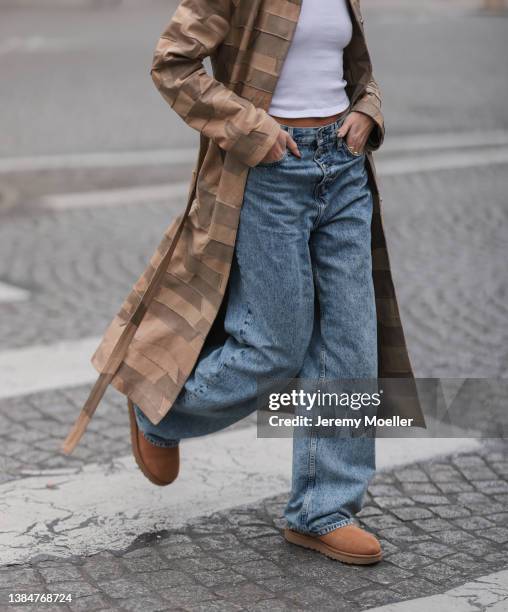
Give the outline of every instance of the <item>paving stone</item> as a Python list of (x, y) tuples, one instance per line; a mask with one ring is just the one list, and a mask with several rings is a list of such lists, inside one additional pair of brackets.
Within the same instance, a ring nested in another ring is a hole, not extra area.
[(499, 524), (508, 525), (508, 512), (499, 512), (501, 513), (489, 514), (489, 521), (493, 521)]
[[(137, 548), (133, 548), (126, 551), (122, 556), (123, 559), (143, 559), (148, 558), (154, 554), (158, 554), (153, 551), (151, 546), (146, 544)], [(160, 537), (156, 537), (156, 542), (160, 541)]]
[(448, 545), (453, 546), (463, 542), (470, 541), (474, 537), (469, 533), (462, 530), (451, 530), (447, 531), (441, 531), (434, 533), (434, 538), (439, 541)]
[(270, 525), (258, 526), (251, 525), (253, 526), (242, 526), (242, 537), (246, 539), (256, 539), (263, 536), (271, 535), (275, 535), (279, 531)]
[(420, 567), (424, 565), (427, 565), (433, 562), (433, 560), (420, 554), (416, 554), (413, 552), (399, 552), (392, 555), (389, 558), (390, 563), (394, 564), (403, 569), (409, 570)]
[(264, 558), (262, 554), (254, 549), (248, 548), (243, 545), (241, 548), (218, 551), (214, 552), (216, 556), (231, 565), (248, 561), (261, 560)]
[(383, 514), (383, 511), (381, 509), (374, 506), (364, 506), (362, 509), (356, 516), (361, 519), (373, 516), (378, 516)]
[(412, 576), (412, 572), (406, 570), (394, 565), (390, 563), (378, 564), (372, 567), (368, 573), (368, 579), (372, 581), (380, 584), (389, 586), (401, 580), (409, 578)]
[(235, 568), (237, 572), (244, 576), (253, 580), (261, 581), (265, 578), (277, 575), (283, 575), (284, 571), (282, 568), (271, 562), (264, 560), (260, 561), (257, 560), (239, 564)]
[(386, 540), (381, 537), (378, 537), (380, 543), (382, 547), (384, 556), (385, 558), (389, 556), (390, 555), (400, 552), (400, 548), (392, 543)]
[(305, 587), (297, 590), (290, 590), (285, 593), (285, 597), (292, 601), (302, 609), (316, 608), (320, 610), (333, 610), (334, 608), (340, 610), (345, 610), (345, 602), (340, 602), (335, 593), (331, 593), (328, 589), (324, 589), (313, 585), (306, 585)]
[(198, 603), (212, 601), (218, 599), (218, 596), (213, 593), (213, 591), (205, 587), (195, 584), (191, 584), (178, 587), (174, 587), (162, 589), (159, 592), (160, 596), (165, 600), (170, 603), (172, 607), (184, 607), (188, 604)]
[(323, 577), (323, 573), (327, 571), (331, 563), (337, 570), (337, 563), (318, 553), (309, 550), (307, 556), (302, 563), (295, 563), (287, 566), (286, 570), (288, 573), (300, 576), (303, 580), (317, 580)]
[(436, 518), (429, 519), (421, 520), (414, 521), (414, 524), (421, 529), (427, 532), (441, 531), (446, 530), (452, 528), (452, 524), (444, 519)]
[(224, 551), (224, 549), (229, 549), (243, 546), (238, 538), (233, 533), (225, 533), (220, 535), (211, 535), (207, 537), (201, 538), (196, 542), (206, 551)]
[(502, 450), (482, 452), (485, 460), (490, 463), (503, 462), (508, 461), (508, 452), (504, 449)]
[(508, 493), (508, 482), (503, 481), (499, 479), (493, 480), (480, 480), (472, 481), (473, 486), (474, 486), (480, 491), (490, 495), (498, 493)]
[(120, 603), (121, 609), (131, 612), (162, 612), (167, 610), (167, 603), (157, 596), (153, 594), (144, 595), (140, 595), (136, 593), (136, 594), (118, 602)]
[(102, 553), (86, 559), (82, 570), (87, 573), (91, 578), (97, 581), (107, 581), (122, 577), (125, 571), (119, 559), (108, 553)]
[(52, 584), (56, 582), (71, 580), (76, 580), (78, 581), (83, 579), (83, 575), (79, 566), (77, 567), (64, 563), (60, 563), (56, 565), (53, 564), (49, 565), (45, 563), (40, 563), (37, 568), (39, 573), (47, 584)]
[(137, 573), (140, 572), (155, 572), (164, 569), (168, 569), (172, 566), (169, 561), (158, 554), (156, 550), (151, 550), (148, 555), (137, 558), (124, 558), (122, 561), (126, 568), (131, 572)]
[(452, 463), (461, 468), (466, 468), (471, 467), (482, 468), (486, 466), (485, 460), (480, 456), (476, 454), (472, 455), (462, 454), (451, 459)]
[(196, 555), (202, 555), (203, 551), (198, 544), (192, 543), (185, 543), (181, 544), (160, 545), (159, 550), (161, 555), (168, 560), (172, 560), (189, 557), (192, 557)]
[(15, 586), (19, 588), (37, 586), (42, 584), (41, 578), (35, 570), (30, 568), (20, 568), (15, 567), (7, 569), (0, 569), (0, 588), (12, 588)]
[(423, 536), (415, 535), (415, 533), (410, 527), (406, 526), (396, 527), (391, 528), (383, 529), (378, 532), (380, 536), (389, 540), (389, 541), (400, 542), (413, 542), (428, 539), (430, 539), (430, 536)]
[(501, 462), (493, 462), (492, 465), (493, 470), (503, 477), (504, 478), (508, 478), (508, 461), (505, 461)]
[[(159, 589), (188, 585), (196, 582), (190, 573), (189, 574), (183, 571), (175, 570), (163, 570), (140, 574), (140, 578), (146, 585), (152, 589), (161, 590)], [(200, 573), (200, 579), (201, 577), (201, 571)]]
[(391, 508), (405, 506), (411, 506), (416, 505), (414, 501), (408, 497), (400, 496), (383, 497), (376, 497), (375, 500), (376, 504), (383, 508)]
[(231, 602), (227, 602), (222, 600), (219, 602), (209, 602), (193, 604), (187, 604), (185, 608), (185, 612), (240, 612), (246, 609), (238, 604)]
[(402, 490), (405, 494), (411, 497), (415, 495), (427, 495), (438, 494), (439, 492), (438, 488), (433, 484), (429, 482), (422, 483), (405, 482), (401, 484)]
[(481, 532), (482, 536), (483, 537), (493, 541), (497, 543), (504, 544), (508, 541), (508, 529), (499, 527), (495, 527), (493, 528), (487, 529)]
[(442, 590), (440, 587), (424, 579), (412, 577), (411, 579), (399, 581), (394, 583), (391, 588), (402, 595), (406, 599), (413, 599), (425, 597), (428, 597), (433, 594), (438, 593)]
[(485, 467), (475, 468), (477, 467), (469, 468), (461, 468), (461, 472), (468, 481), (487, 480), (491, 480), (496, 479), (496, 473), (492, 470), (486, 466)]
[(452, 522), (463, 529), (472, 530), (487, 529), (494, 526), (494, 523), (484, 517), (472, 516), (467, 518), (461, 519), (456, 519)]
[(368, 589), (363, 589), (359, 591), (353, 591), (344, 595), (349, 602), (353, 602), (359, 605), (364, 609), (365, 609), (377, 606), (381, 606), (389, 602), (392, 603), (403, 600), (403, 596), (395, 591), (387, 588), (372, 588)]
[(401, 482), (427, 482), (429, 479), (423, 470), (414, 468), (408, 469), (397, 470), (395, 475), (397, 479)]
[(296, 590), (300, 590), (302, 586), (302, 582), (300, 578), (295, 576), (290, 576), (286, 575), (279, 575), (265, 578), (263, 581), (263, 587), (274, 593), (282, 592), (287, 591), (292, 589)]
[(368, 588), (372, 586), (372, 584), (367, 577), (363, 577), (361, 573), (357, 573), (346, 571), (340, 571), (336, 564), (330, 563), (330, 571), (317, 578), (313, 578), (312, 583), (320, 586), (325, 589), (330, 589), (342, 597), (344, 593), (360, 588)]
[[(479, 505), (474, 507), (474, 514), (480, 515), (489, 518), (490, 515), (495, 514), (506, 511), (506, 507), (507, 507), (506, 503), (501, 503), (491, 502), (488, 506)], [(495, 498), (498, 496), (494, 496), (494, 500)]]
[(502, 552), (493, 552), (485, 555), (484, 559), (490, 563), (496, 566), (501, 569), (506, 569), (506, 552), (504, 551)]
[(451, 518), (457, 518), (467, 516), (469, 516), (471, 513), (467, 508), (455, 505), (450, 505), (448, 506), (434, 506), (428, 509), (430, 510), (442, 518), (448, 519)]
[(98, 594), (94, 594), (89, 596), (81, 597), (75, 600), (68, 604), (69, 607), (72, 612), (94, 612), (99, 611), (106, 610), (110, 609), (110, 606), (106, 599), (103, 595)]
[(459, 553), (450, 556), (442, 561), (451, 566), (456, 568), (461, 571), (475, 571), (478, 567), (478, 560), (464, 553)]
[(181, 570), (188, 573), (195, 573), (204, 570), (209, 570), (214, 571), (225, 568), (227, 566), (225, 562), (219, 558), (205, 555), (175, 559), (172, 566), (172, 569)]
[(151, 591), (145, 584), (135, 581), (131, 577), (127, 578), (122, 578), (114, 580), (99, 582), (98, 585), (100, 591), (112, 598), (141, 597), (150, 595)]
[(404, 521), (411, 521), (417, 519), (421, 519), (430, 518), (433, 516), (432, 512), (425, 508), (419, 507), (407, 507), (405, 508), (393, 508), (391, 511), (399, 518)]
[(466, 493), (461, 493), (457, 495), (457, 502), (462, 505), (469, 507), (473, 506), (479, 506), (491, 503), (489, 497), (482, 493), (474, 492), (470, 492)]
[(53, 590), (60, 593), (71, 594), (73, 599), (76, 598), (92, 595), (97, 593), (97, 588), (84, 580), (82, 579), (78, 581), (73, 580), (57, 582), (51, 584), (51, 590)]
[(465, 479), (460, 472), (450, 466), (443, 467), (445, 468), (435, 469), (429, 468), (432, 479), (435, 483), (441, 483), (457, 481), (461, 482)]
[(463, 542), (456, 544), (455, 547), (458, 551), (478, 557), (483, 557), (493, 552), (495, 552), (495, 548), (494, 544), (486, 540), (482, 540), (478, 538), (471, 541)]
[(245, 577), (237, 573), (230, 568), (213, 571), (200, 571), (198, 578), (200, 583), (205, 586), (210, 588), (215, 587), (218, 585), (223, 585), (227, 584), (231, 585), (245, 582)]
[(250, 540), (249, 542), (249, 546), (256, 550), (261, 551), (270, 551), (274, 549), (279, 547), (281, 543), (288, 547), (291, 546), (279, 535), (274, 536), (270, 535)]
[(437, 487), (444, 493), (454, 493), (474, 491), (473, 487), (469, 483), (457, 481), (458, 482), (443, 482), (437, 483)]
[(411, 495), (412, 499), (419, 504), (426, 505), (436, 505), (449, 504), (450, 500), (447, 497), (438, 495)]
[(370, 485), (369, 490), (370, 494), (375, 497), (394, 496), (400, 496), (401, 494), (400, 490), (396, 486), (387, 484), (380, 484), (378, 485)]
[(287, 612), (296, 610), (301, 609), (292, 604), (292, 603), (279, 600), (271, 599), (266, 599), (255, 603), (255, 604), (247, 606), (245, 609), (251, 612)]
[(411, 548), (412, 552), (436, 559), (439, 559), (451, 553), (450, 547), (437, 543), (433, 541), (423, 542), (414, 544)]
[(437, 583), (449, 583), (451, 577), (460, 575), (460, 570), (443, 562), (439, 562), (421, 568), (418, 572), (418, 577)]
[(401, 520), (389, 514), (379, 516), (375, 516), (370, 518), (361, 519), (361, 523), (372, 529), (381, 529), (389, 527), (399, 526), (403, 525), (402, 524)]
[(238, 584), (214, 589), (217, 595), (227, 600), (244, 605), (247, 603), (255, 603), (257, 600), (262, 599), (270, 598), (270, 592), (251, 582), (246, 582)]

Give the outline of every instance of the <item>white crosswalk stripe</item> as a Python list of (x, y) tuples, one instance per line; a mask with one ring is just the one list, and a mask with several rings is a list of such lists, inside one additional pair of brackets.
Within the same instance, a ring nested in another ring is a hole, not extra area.
[(0, 398), (13, 397), (53, 389), (91, 383), (97, 375), (90, 362), (90, 357), (98, 346), (100, 339), (95, 337), (72, 341), (64, 341), (46, 345), (36, 345), (23, 348), (0, 351)]
[(28, 300), (30, 296), (30, 292), (24, 289), (6, 283), (0, 282), (0, 303), (4, 303), (24, 301)]
[(117, 206), (161, 202), (165, 202), (172, 198), (186, 196), (190, 185), (186, 182), (167, 184), (135, 187), (120, 189), (114, 189), (50, 195), (42, 198), (41, 203), (43, 207), (53, 210), (67, 210), (79, 208), (89, 208), (107, 206)]
[(443, 594), (409, 600), (371, 609), (367, 612), (476, 612), (480, 611), (501, 612), (508, 610), (508, 569), (484, 576), (448, 591)]

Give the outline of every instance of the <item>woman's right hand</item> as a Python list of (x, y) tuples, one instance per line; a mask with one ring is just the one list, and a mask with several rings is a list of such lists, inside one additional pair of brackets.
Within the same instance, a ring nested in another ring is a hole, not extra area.
[(301, 158), (301, 154), (296, 143), (289, 133), (281, 128), (278, 135), (277, 139), (272, 147), (267, 154), (259, 163), (271, 163), (280, 160), (284, 154), (287, 147), (296, 157)]

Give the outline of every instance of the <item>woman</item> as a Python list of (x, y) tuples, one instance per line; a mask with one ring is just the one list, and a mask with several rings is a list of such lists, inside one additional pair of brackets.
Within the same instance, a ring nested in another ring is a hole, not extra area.
[[(146, 270), (109, 327), (92, 360), (100, 376), (64, 449), (72, 451), (109, 383), (129, 397), (133, 451), (143, 473), (157, 485), (171, 484), (179, 472), (179, 440), (217, 431), (246, 416), (256, 408), (257, 382), (273, 378), (338, 379), (412, 376), (394, 292), (385, 244), (371, 154), (382, 143), (384, 131), (379, 89), (373, 77), (357, 0), (183, 0), (159, 41), (152, 69), (153, 81), (173, 109), (202, 136), (186, 212), (170, 226)], [(285, 511), (287, 540), (349, 563), (372, 564), (383, 557), (378, 540), (355, 525), (354, 520), (375, 467), (373, 438), (335, 440), (311, 435), (294, 439), (292, 492)], [(214, 76), (207, 75), (201, 61), (210, 55)]]

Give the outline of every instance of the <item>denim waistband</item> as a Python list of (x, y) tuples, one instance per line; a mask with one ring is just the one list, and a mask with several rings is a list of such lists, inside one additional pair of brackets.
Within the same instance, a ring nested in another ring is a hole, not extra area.
[(340, 128), (348, 113), (349, 109), (346, 110), (341, 116), (331, 123), (320, 126), (302, 127), (289, 126), (281, 123), (280, 127), (289, 133), (295, 141), (296, 143), (303, 144), (323, 143), (336, 141), (336, 131)]

